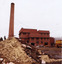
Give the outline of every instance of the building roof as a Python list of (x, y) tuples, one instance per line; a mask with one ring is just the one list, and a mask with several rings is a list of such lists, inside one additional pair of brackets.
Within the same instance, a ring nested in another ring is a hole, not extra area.
[(42, 33), (51, 33), (48, 31), (44, 30), (40, 30), (37, 32)]
[(37, 30), (35, 29), (29, 29), (21, 28), (21, 31), (20, 29), (19, 33), (22, 32), (29, 32), (27, 33), (33, 32), (37, 32)]
[[(27, 29), (21, 28), (21, 31), (20, 29), (19, 34), (23, 32), (23, 34), (22, 33), (20, 37), (24, 38), (33, 37), (40, 37), (38, 38), (43, 37), (48, 37), (50, 36), (46, 34), (48, 33), (49, 35), (49, 31), (45, 31), (41, 30), (37, 31), (36, 29)], [(46, 33), (42, 35), (41, 33)], [(24, 33), (26, 35), (23, 35)], [(28, 33), (30, 34), (27, 34)]]
[(29, 29), (21, 28), (21, 31), (20, 29), (19, 33), (22, 32), (33, 33), (31, 32), (40, 33), (51, 33), (49, 31), (43, 30), (38, 30), (37, 32), (37, 29)]

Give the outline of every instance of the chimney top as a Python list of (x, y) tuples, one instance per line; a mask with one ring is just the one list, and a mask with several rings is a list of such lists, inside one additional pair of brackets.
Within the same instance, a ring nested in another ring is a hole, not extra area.
[(13, 1), (11, 4), (13, 4), (14, 5)]

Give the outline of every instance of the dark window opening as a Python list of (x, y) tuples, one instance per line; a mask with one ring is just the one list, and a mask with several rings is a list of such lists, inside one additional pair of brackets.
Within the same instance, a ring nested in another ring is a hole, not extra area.
[(42, 33), (41, 34), (42, 36)]
[(36, 43), (32, 43), (30, 44), (34, 46), (35, 44)]
[(49, 38), (46, 39), (49, 40)]
[(43, 39), (42, 37), (41, 40)]
[(26, 33), (24, 33), (22, 34), (26, 35)]
[(34, 40), (33, 36), (31, 39)]
[(42, 40), (41, 43), (42, 44), (43, 44)]
[(46, 34), (49, 35), (49, 33)]
[(29, 41), (26, 42), (29, 43)]
[(43, 39), (46, 40), (46, 38)]
[(40, 38), (35, 38), (38, 40)]
[(46, 33), (43, 34), (46, 35)]
[(29, 41), (29, 38), (28, 39)]
[(48, 42), (45, 42), (44, 45), (48, 45)]
[(54, 43), (51, 43), (51, 46), (54, 46)]

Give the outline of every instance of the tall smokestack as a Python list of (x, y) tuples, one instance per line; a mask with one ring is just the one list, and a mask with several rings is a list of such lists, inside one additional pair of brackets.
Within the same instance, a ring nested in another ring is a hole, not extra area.
[(9, 30), (9, 37), (14, 37), (14, 3), (11, 3), (11, 7), (10, 18)]

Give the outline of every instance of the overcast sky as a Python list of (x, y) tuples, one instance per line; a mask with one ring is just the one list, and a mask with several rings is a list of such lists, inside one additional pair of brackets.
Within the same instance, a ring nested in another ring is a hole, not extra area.
[(10, 6), (11, 2), (14, 2), (15, 4), (15, 15), (14, 19), (15, 25), (14, 30), (15, 28), (15, 34), (13, 35), (18, 36), (19, 31), (22, 27), (25, 28), (31, 28), (39, 30), (49, 30), (50, 32), (50, 36), (55, 37), (62, 37), (62, 0), (0, 0), (0, 37), (3, 37), (5, 35), (7, 37), (8, 37), (9, 27), (10, 13)]

